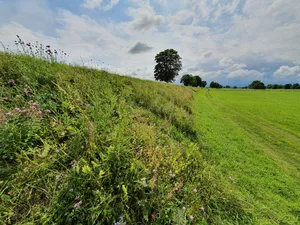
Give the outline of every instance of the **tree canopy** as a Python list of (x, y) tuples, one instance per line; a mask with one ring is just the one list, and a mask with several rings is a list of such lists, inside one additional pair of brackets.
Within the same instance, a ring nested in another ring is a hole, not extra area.
[(180, 71), (182, 67), (181, 58), (176, 50), (172, 49), (167, 49), (157, 54), (155, 58), (156, 63), (157, 63), (154, 70), (154, 74), (155, 80), (158, 80), (167, 82), (173, 82), (175, 77), (178, 76), (178, 72)]
[(201, 77), (196, 75), (197, 76), (194, 76), (190, 74), (184, 74), (186, 75), (182, 76), (180, 83), (183, 83), (184, 85), (184, 86), (201, 87), (205, 87), (207, 83), (206, 81), (202, 81), (202, 78)]
[(216, 82), (212, 81), (210, 84), (210, 87), (213, 88), (222, 88), (224, 87), (220, 84)]
[(250, 89), (265, 89), (266, 88), (263, 82), (259, 81), (260, 80), (256, 80), (252, 82), (249, 86)]

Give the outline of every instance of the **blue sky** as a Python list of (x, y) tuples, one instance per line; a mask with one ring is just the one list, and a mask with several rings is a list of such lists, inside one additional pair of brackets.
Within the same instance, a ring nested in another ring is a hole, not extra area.
[(198, 75), (209, 82), (213, 80), (225, 85), (235, 85), (242, 86), (247, 85), (256, 78), (267, 83), (293, 83), (300, 82), (300, 0), (145, 0), (8, 0), (0, 0), (0, 41), (7, 45), (13, 46), (16, 34), (20, 35), (26, 42), (38, 41), (66, 51), (70, 54), (69, 63), (80, 63), (82, 58), (86, 65), (145, 79), (153, 80), (154, 57), (159, 52), (168, 48), (175, 48), (182, 57), (183, 68), (178, 77), (177, 83), (181, 76), (186, 73)]

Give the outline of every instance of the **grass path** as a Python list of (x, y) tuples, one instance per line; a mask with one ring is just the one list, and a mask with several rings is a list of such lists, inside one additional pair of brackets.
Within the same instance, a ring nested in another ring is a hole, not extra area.
[[(222, 172), (226, 181), (231, 182), (238, 192), (242, 192), (244, 199), (252, 206), (248, 209), (254, 213), (254, 224), (300, 224), (300, 157), (300, 139), (296, 132), (291, 132), (287, 129), (282, 129), (275, 123), (252, 112), (259, 109), (246, 110), (235, 105), (231, 105), (225, 93), (215, 90), (211, 90), (210, 93), (206, 90), (201, 90), (195, 95), (194, 109), (196, 113), (196, 125), (199, 132), (204, 154), (208, 160), (215, 164)], [(275, 119), (275, 114), (271, 116)], [(228, 97), (233, 98), (229, 94)]]

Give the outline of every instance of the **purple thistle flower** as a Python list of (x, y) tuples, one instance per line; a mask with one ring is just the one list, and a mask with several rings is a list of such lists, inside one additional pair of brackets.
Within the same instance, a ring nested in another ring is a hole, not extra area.
[(11, 85), (14, 85), (15, 84), (15, 80), (11, 79), (7, 82)]

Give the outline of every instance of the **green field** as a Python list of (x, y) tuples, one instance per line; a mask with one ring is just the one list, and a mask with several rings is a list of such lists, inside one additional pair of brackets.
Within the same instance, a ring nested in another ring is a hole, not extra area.
[(300, 210), (300, 114), (299, 104), (300, 92), (284, 91), (260, 91), (238, 90), (200, 90), (196, 95), (194, 103), (196, 122), (204, 155), (209, 161), (217, 166), (227, 180), (232, 183), (250, 206), (249, 208), (253, 213), (257, 224), (299, 224)]

